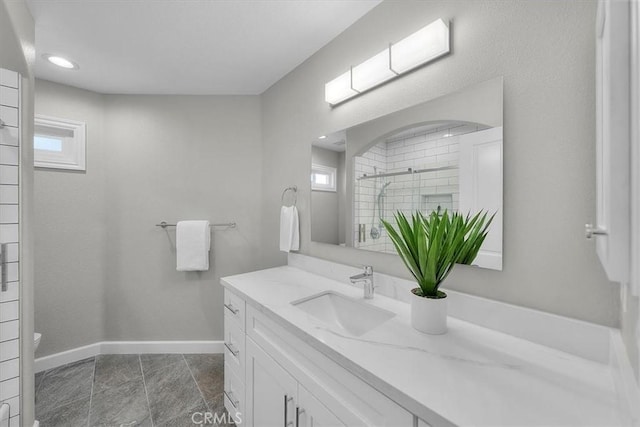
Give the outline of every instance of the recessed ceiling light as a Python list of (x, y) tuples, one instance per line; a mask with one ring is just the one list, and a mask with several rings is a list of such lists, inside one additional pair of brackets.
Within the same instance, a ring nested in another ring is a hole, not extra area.
[(323, 140), (321, 139), (325, 139), (328, 137), (325, 135), (321, 135), (323, 136), (319, 136), (318, 139)]
[(60, 56), (48, 54), (41, 55), (42, 57), (51, 63), (62, 68), (69, 69), (79, 69), (78, 64)]

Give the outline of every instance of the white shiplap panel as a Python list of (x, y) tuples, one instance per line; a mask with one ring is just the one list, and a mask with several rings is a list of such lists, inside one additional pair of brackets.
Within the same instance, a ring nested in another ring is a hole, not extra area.
[(19, 293), (18, 294), (19, 288), (19, 282), (10, 282), (7, 287), (7, 291), (3, 292), (0, 292), (0, 303), (3, 302), (14, 301), (18, 299)]
[(19, 212), (18, 205), (4, 205), (0, 204), (0, 223), (5, 224), (17, 224), (19, 221)]
[(0, 362), (0, 381), (4, 381), (10, 379), (15, 378), (19, 376), (19, 359), (15, 359), (3, 362)]
[(7, 341), (19, 338), (19, 321), (17, 320), (5, 322), (0, 323), (0, 342)]
[(17, 301), (12, 302), (0, 303), (0, 322), (5, 322), (18, 319), (19, 311), (19, 305)]
[(14, 88), (18, 88), (19, 78), (19, 74), (13, 71), (4, 69), (0, 69), (0, 85)]
[(17, 88), (12, 88), (4, 86), (0, 86), (0, 105), (18, 108), (19, 104), (19, 93)]
[(0, 224), (0, 243), (17, 243), (19, 238), (19, 228), (17, 224), (9, 224), (11, 225), (4, 224)]
[(0, 362), (3, 361), (13, 359), (19, 357), (19, 340), (9, 341), (0, 343)]
[(18, 119), (19, 117), (17, 108), (9, 107), (0, 105), (0, 117), (7, 127), (8, 126), (17, 127), (19, 122)]
[(18, 185), (18, 167), (16, 166), (0, 165), (0, 184), (5, 184)]
[(12, 378), (12, 379), (0, 382), (0, 396), (3, 396), (3, 399), (8, 399), (6, 398), (14, 397), (19, 395), (19, 378)]
[(0, 204), (19, 204), (19, 187), (16, 185), (0, 185)]
[(14, 146), (4, 145), (0, 145), (0, 164), (9, 165), (13, 165), (17, 166), (19, 162), (19, 151), (18, 147)]
[(19, 129), (14, 127), (5, 127), (0, 129), (0, 144), (2, 145), (19, 146)]

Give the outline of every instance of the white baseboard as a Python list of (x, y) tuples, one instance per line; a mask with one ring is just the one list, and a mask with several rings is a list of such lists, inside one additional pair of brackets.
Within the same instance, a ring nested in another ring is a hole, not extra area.
[(224, 353), (224, 341), (106, 341), (96, 343), (35, 359), (34, 371), (39, 372), (47, 370), (84, 359), (102, 354), (157, 354), (180, 353), (186, 354), (207, 353)]
[(620, 331), (615, 330), (611, 332), (611, 366), (614, 383), (621, 407), (620, 413), (625, 415), (627, 419), (621, 420), (623, 424), (636, 427), (640, 425), (640, 386), (636, 380)]

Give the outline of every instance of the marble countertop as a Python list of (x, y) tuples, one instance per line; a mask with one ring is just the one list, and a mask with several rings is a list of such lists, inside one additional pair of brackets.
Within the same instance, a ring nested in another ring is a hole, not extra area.
[[(412, 413), (433, 425), (514, 426), (621, 426), (620, 405), (609, 366), (582, 358), (454, 318), (448, 317), (449, 331), (446, 335), (432, 336), (423, 334), (410, 327), (410, 308), (408, 304), (378, 294), (371, 300), (363, 300), (361, 289), (290, 266), (285, 266), (222, 278), (222, 285), (244, 297), (248, 303), (337, 363), (350, 371)], [(335, 330), (296, 307), (290, 302), (328, 290), (332, 290), (395, 313), (395, 317), (363, 335), (356, 337)]]

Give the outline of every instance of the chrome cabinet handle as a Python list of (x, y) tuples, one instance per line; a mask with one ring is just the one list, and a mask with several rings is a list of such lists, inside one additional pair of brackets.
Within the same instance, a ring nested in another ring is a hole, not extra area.
[(296, 406), (296, 427), (300, 427), (299, 421), (300, 417), (300, 414), (302, 414), (306, 411), (305, 410), (300, 408), (301, 407)]
[(240, 352), (240, 351), (233, 346), (233, 344), (224, 342), (224, 344), (227, 349), (236, 357), (238, 357)]
[(225, 302), (224, 307), (226, 308), (232, 312), (235, 315), (239, 313), (239, 309), (235, 308), (231, 303), (227, 304)]
[(7, 258), (7, 254), (8, 244), (3, 242), (0, 246), (0, 265), (1, 269), (0, 278), (0, 291), (5, 293), (8, 289), (8, 279)]
[(293, 401), (293, 397), (289, 397), (289, 396), (285, 394), (284, 397), (284, 427), (288, 427), (294, 423), (289, 421), (288, 420), (288, 402)]
[(225, 394), (235, 408), (238, 409), (239, 403), (239, 402), (235, 397), (232, 392), (233, 391), (224, 391)]
[(591, 239), (594, 235), (608, 235), (608, 233), (606, 229), (599, 227), (595, 226), (592, 224), (585, 224), (585, 236), (587, 239)]

